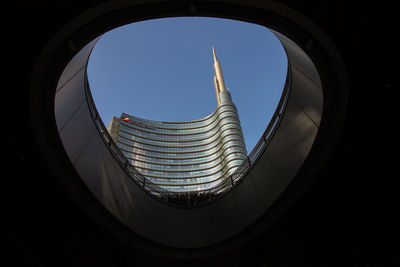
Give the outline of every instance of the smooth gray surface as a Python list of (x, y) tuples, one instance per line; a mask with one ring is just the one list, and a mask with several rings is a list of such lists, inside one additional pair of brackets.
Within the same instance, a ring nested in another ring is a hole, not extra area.
[(263, 211), (272, 205), (275, 200), (282, 192), (286, 187), (287, 183), (283, 180), (281, 178), (272, 163), (266, 152), (261, 157), (259, 161), (253, 168), (249, 176), (253, 179), (256, 189), (257, 194), (261, 197), (261, 203), (264, 209)]
[(264, 206), (262, 202), (262, 199), (251, 176), (249, 175), (240, 183), (240, 190), (233, 190), (232, 194), (236, 205), (238, 214), (242, 217), (247, 219), (248, 222), (251, 222), (260, 216), (264, 209), (263, 208)]
[(284, 35), (283, 35), (278, 32), (271, 30), (281, 42), (284, 46), (284, 48), (288, 56), (292, 66), (292, 68), (296, 68), (301, 70), (305, 74), (315, 83), (321, 88), (321, 81), (319, 77), (318, 72), (314, 66), (311, 59), (308, 56), (297, 44), (288, 38)]
[(83, 48), (78, 52), (76, 56), (73, 57), (69, 63), (68, 63), (60, 77), (58, 82), (56, 91), (60, 90), (69, 80), (81, 70), (85, 69), (87, 64), (88, 58), (93, 47), (96, 43), (100, 37), (98, 37)]
[(61, 77), (55, 101), (55, 111), (58, 128), (66, 152), (83, 180), (94, 195), (110, 212), (133, 231), (148, 239), (164, 245), (183, 248), (203, 247), (219, 243), (233, 236), (246, 228), (268, 209), (291, 181), (308, 155), (318, 130), (322, 109), (322, 91), (317, 73), (311, 61), (299, 47), (282, 35), (277, 34), (288, 54), (288, 59), (292, 69), (292, 86), (286, 110), (271, 142), (246, 178), (223, 198), (205, 207), (193, 209), (181, 209), (168, 206), (150, 196), (132, 181), (114, 158), (99, 134), (92, 119), (87, 105), (82, 68), (82, 62), (86, 65), (88, 57), (96, 39), (74, 57)]
[(211, 218), (209, 209), (204, 210), (202, 209), (190, 209), (189, 212), (189, 240), (188, 247), (197, 247), (201, 244), (207, 243), (207, 240), (210, 235), (215, 235), (216, 229)]
[(60, 136), (63, 142), (65, 149), (69, 156), (71, 161), (75, 163), (81, 154), (87, 149), (91, 149), (91, 147), (86, 148), (89, 141), (93, 135), (97, 130), (96, 128), (93, 128), (93, 122), (89, 110), (88, 106), (85, 104), (81, 104), (78, 108), (68, 122), (63, 128), (61, 132), (60, 131)]
[(296, 81), (296, 83), (293, 83), (292, 91), (292, 95), (291, 99), (295, 101), (296, 103), (309, 118), (314, 122), (316, 126), (319, 126), (322, 112), (322, 91), (319, 90), (320, 87), (311, 80), (308, 77), (305, 73), (298, 69), (295, 66), (292, 70), (292, 76)]
[(307, 156), (311, 147), (318, 129), (317, 125), (315, 125), (313, 120), (308, 117), (293, 100), (294, 99), (289, 99), (285, 114), (287, 117), (287, 119), (281, 122), (280, 127), (286, 133), (292, 133), (286, 135), (290, 143), (295, 145), (296, 148), (303, 158)]
[(84, 91), (80, 90), (73, 90), (73, 88), (79, 87), (81, 83), (84, 78), (85, 72), (84, 68), (74, 75), (73, 78), (56, 92), (56, 96), (55, 115), (57, 119), (57, 127), (59, 132), (61, 132), (66, 123), (79, 108), (82, 104), (83, 105), (86, 99)]

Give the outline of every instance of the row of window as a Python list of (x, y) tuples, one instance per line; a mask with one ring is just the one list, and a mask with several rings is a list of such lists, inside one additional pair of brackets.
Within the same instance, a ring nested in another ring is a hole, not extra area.
[[(168, 165), (171, 166), (178, 166), (176, 165), (185, 166), (203, 164), (212, 162), (216, 163), (217, 162), (221, 162), (224, 158), (222, 151), (206, 157), (188, 158), (181, 159), (177, 158), (156, 158), (131, 152), (121, 149), (124, 155), (129, 159), (133, 161), (136, 161), (164, 166)], [(241, 154), (236, 157), (245, 158), (246, 156), (246, 151), (241, 147), (235, 147), (224, 153), (224, 155), (237, 154)]]
[[(191, 178), (200, 178), (204, 180), (204, 182), (219, 179), (226, 176), (230, 174), (239, 166), (243, 163), (243, 159), (237, 159), (229, 162), (226, 165), (218, 166), (216, 168), (205, 170), (198, 170), (190, 172), (171, 172), (159, 170), (159, 171), (144, 169), (137, 167), (136, 168), (141, 174), (147, 177), (150, 177), (162, 179), (163, 182), (167, 184), (171, 181), (177, 180), (185, 183), (184, 180)], [(232, 171), (228, 173), (228, 170), (232, 170)]]
[(241, 136), (241, 128), (239, 124), (238, 125), (238, 120), (234, 119), (234, 120), (225, 121), (222, 125), (222, 123), (211, 131), (202, 133), (198, 133), (194, 135), (168, 135), (160, 134), (153, 132), (143, 132), (136, 129), (131, 128), (125, 125), (120, 125), (120, 130), (121, 134), (124, 134), (129, 139), (132, 134), (132, 136), (142, 138), (146, 142), (147, 140), (151, 141), (174, 142), (178, 143), (201, 142), (208, 139), (216, 138), (217, 135), (229, 129), (235, 129)]
[[(129, 140), (127, 140), (120, 136), (117, 137), (117, 146), (126, 150), (146, 155), (148, 151), (160, 153), (198, 153), (197, 157), (203, 157), (214, 153), (220, 150), (224, 150), (230, 147), (239, 146), (245, 148), (245, 146), (242, 138), (235, 135), (230, 136), (232, 137), (225, 141), (218, 143), (209, 144), (205, 146), (199, 147), (169, 147), (155, 146), (143, 144)], [(181, 157), (185, 157), (185, 155), (181, 155)], [(126, 145), (124, 146), (120, 144)]]
[(236, 170), (236, 168), (242, 164), (244, 161), (239, 159), (237, 160), (230, 161), (227, 165), (216, 171), (212, 172), (208, 170), (200, 171), (186, 172), (178, 173), (180, 172), (175, 172), (172, 174), (166, 171), (157, 171), (142, 169), (137, 167), (138, 171), (147, 178), (153, 182), (157, 184), (191, 184), (190, 179), (196, 178), (198, 183), (207, 182), (216, 180), (224, 178), (228, 176)]
[(125, 155), (131, 162), (133, 166), (138, 167), (142, 169), (153, 170), (164, 170), (170, 172), (185, 172), (210, 169), (216, 168), (227, 163), (232, 160), (237, 159), (245, 159), (246, 157), (243, 153), (234, 152), (223, 157), (216, 157), (213, 161), (206, 163), (183, 165), (175, 163), (171, 159), (172, 163), (166, 162), (157, 164), (135, 160), (134, 158), (128, 157), (130, 156), (128, 152), (123, 152)]
[(182, 148), (188, 150), (203, 150), (207, 148), (210, 148), (218, 144), (222, 144), (229, 140), (234, 139), (239, 140), (243, 140), (243, 138), (240, 131), (233, 127), (225, 130), (212, 138), (199, 141), (189, 142), (178, 142), (160, 141), (150, 140), (128, 134), (120, 130), (119, 136), (122, 137), (121, 140), (123, 142), (134, 145), (135, 144), (142, 144), (146, 146), (150, 149), (158, 149), (158, 147), (169, 148)]
[[(202, 151), (192, 152), (188, 151), (179, 153), (172, 153), (169, 151), (153, 151), (141, 149), (137, 147), (118, 142), (117, 145), (122, 152), (126, 153), (130, 153), (129, 157), (134, 158), (138, 155), (146, 157), (145, 161), (162, 162), (166, 159), (174, 159), (188, 161), (195, 159), (204, 163), (212, 160), (215, 158), (219, 157), (223, 154), (228, 154), (234, 152), (240, 152), (245, 155), (247, 154), (245, 147), (242, 143), (237, 143), (226, 148), (215, 147), (206, 151)], [(154, 159), (154, 161), (151, 160)]]
[[(150, 133), (154, 133), (158, 135), (162, 135), (174, 137), (175, 136), (186, 136), (191, 139), (195, 138), (195, 136), (200, 134), (204, 135), (216, 128), (220, 127), (226, 122), (236, 123), (240, 128), (240, 122), (237, 113), (230, 112), (224, 113), (225, 115), (220, 118), (212, 123), (203, 127), (194, 129), (184, 129), (176, 128), (167, 130), (165, 129), (159, 129), (153, 130), (149, 128), (138, 127), (137, 125), (130, 123), (121, 122), (121, 127), (125, 126), (124, 130), (128, 132), (144, 132), (146, 137)], [(201, 136), (196, 138), (202, 138)], [(212, 133), (209, 134), (212, 135)]]
[(221, 105), (216, 108), (213, 113), (207, 116), (202, 119), (192, 121), (180, 122), (164, 122), (148, 120), (131, 116), (128, 114), (123, 113), (121, 117), (128, 117), (131, 121), (136, 122), (140, 124), (144, 124), (160, 129), (172, 129), (176, 128), (181, 129), (186, 129), (203, 127), (212, 122), (217, 117), (221, 114), (226, 111), (234, 111), (237, 115), (237, 110), (236, 106), (232, 103), (228, 103)]
[(144, 151), (140, 149), (136, 149), (134, 145), (128, 145), (118, 140), (117, 146), (123, 151), (131, 153), (131, 157), (135, 157), (139, 156), (142, 158), (137, 158), (147, 161), (154, 159), (156, 163), (157, 161), (162, 162), (167, 159), (180, 160), (184, 161), (196, 159), (202, 162), (209, 161), (218, 156), (223, 152), (217, 151), (213, 154), (206, 154), (206, 155), (202, 152), (197, 152), (177, 153), (165, 152), (161, 153), (157, 151), (150, 151), (148, 150)]

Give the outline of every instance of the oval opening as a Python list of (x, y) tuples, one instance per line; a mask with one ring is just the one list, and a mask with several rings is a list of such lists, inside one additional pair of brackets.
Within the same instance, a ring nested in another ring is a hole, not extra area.
[[(228, 190), (242, 178), (266, 143), (278, 121), (276, 114), (286, 81), (288, 65), (286, 54), (281, 43), (271, 31), (260, 25), (227, 19), (200, 17), (181, 17), (148, 20), (122, 26), (106, 33), (98, 40), (91, 53), (88, 64), (87, 73), (90, 91), (100, 118), (106, 124), (111, 137), (122, 153), (142, 177), (135, 179), (156, 196), (167, 194), (170, 204), (178, 193), (178, 205), (182, 199), (182, 192), (193, 193), (207, 199)], [(215, 47), (215, 58), (211, 47)], [(187, 194), (183, 203), (187, 204)], [(139, 175), (131, 170), (133, 176)]]

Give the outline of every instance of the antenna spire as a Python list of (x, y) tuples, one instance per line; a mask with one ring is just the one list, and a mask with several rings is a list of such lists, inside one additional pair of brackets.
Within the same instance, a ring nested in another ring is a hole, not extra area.
[(218, 61), (218, 59), (217, 59), (214, 46), (212, 44), (212, 49), (213, 53), (214, 63)]
[(212, 46), (214, 62), (214, 78), (213, 76), (215, 90), (218, 106), (221, 102), (220, 95), (220, 93), (225, 91), (225, 86), (220, 63), (218, 60), (216, 55), (214, 46)]

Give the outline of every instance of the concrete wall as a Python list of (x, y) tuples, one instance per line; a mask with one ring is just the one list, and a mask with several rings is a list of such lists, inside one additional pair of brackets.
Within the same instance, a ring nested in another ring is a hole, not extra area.
[(219, 243), (237, 234), (252, 223), (270, 207), (291, 181), (308, 155), (318, 130), (322, 111), (322, 90), (318, 75), (311, 61), (297, 45), (280, 34), (275, 33), (285, 47), (291, 69), (291, 89), (286, 109), (279, 125), (269, 145), (246, 178), (223, 198), (205, 207), (193, 209), (181, 209), (168, 206), (150, 196), (132, 181), (114, 158), (98, 131), (91, 116), (86, 98), (84, 78), (88, 58), (96, 40), (90, 43), (73, 58), (66, 68), (60, 79), (55, 98), (55, 110), (57, 125), (65, 150), (80, 176), (96, 197), (117, 218), (136, 233), (152, 241), (169, 246), (183, 248), (203, 247)]

